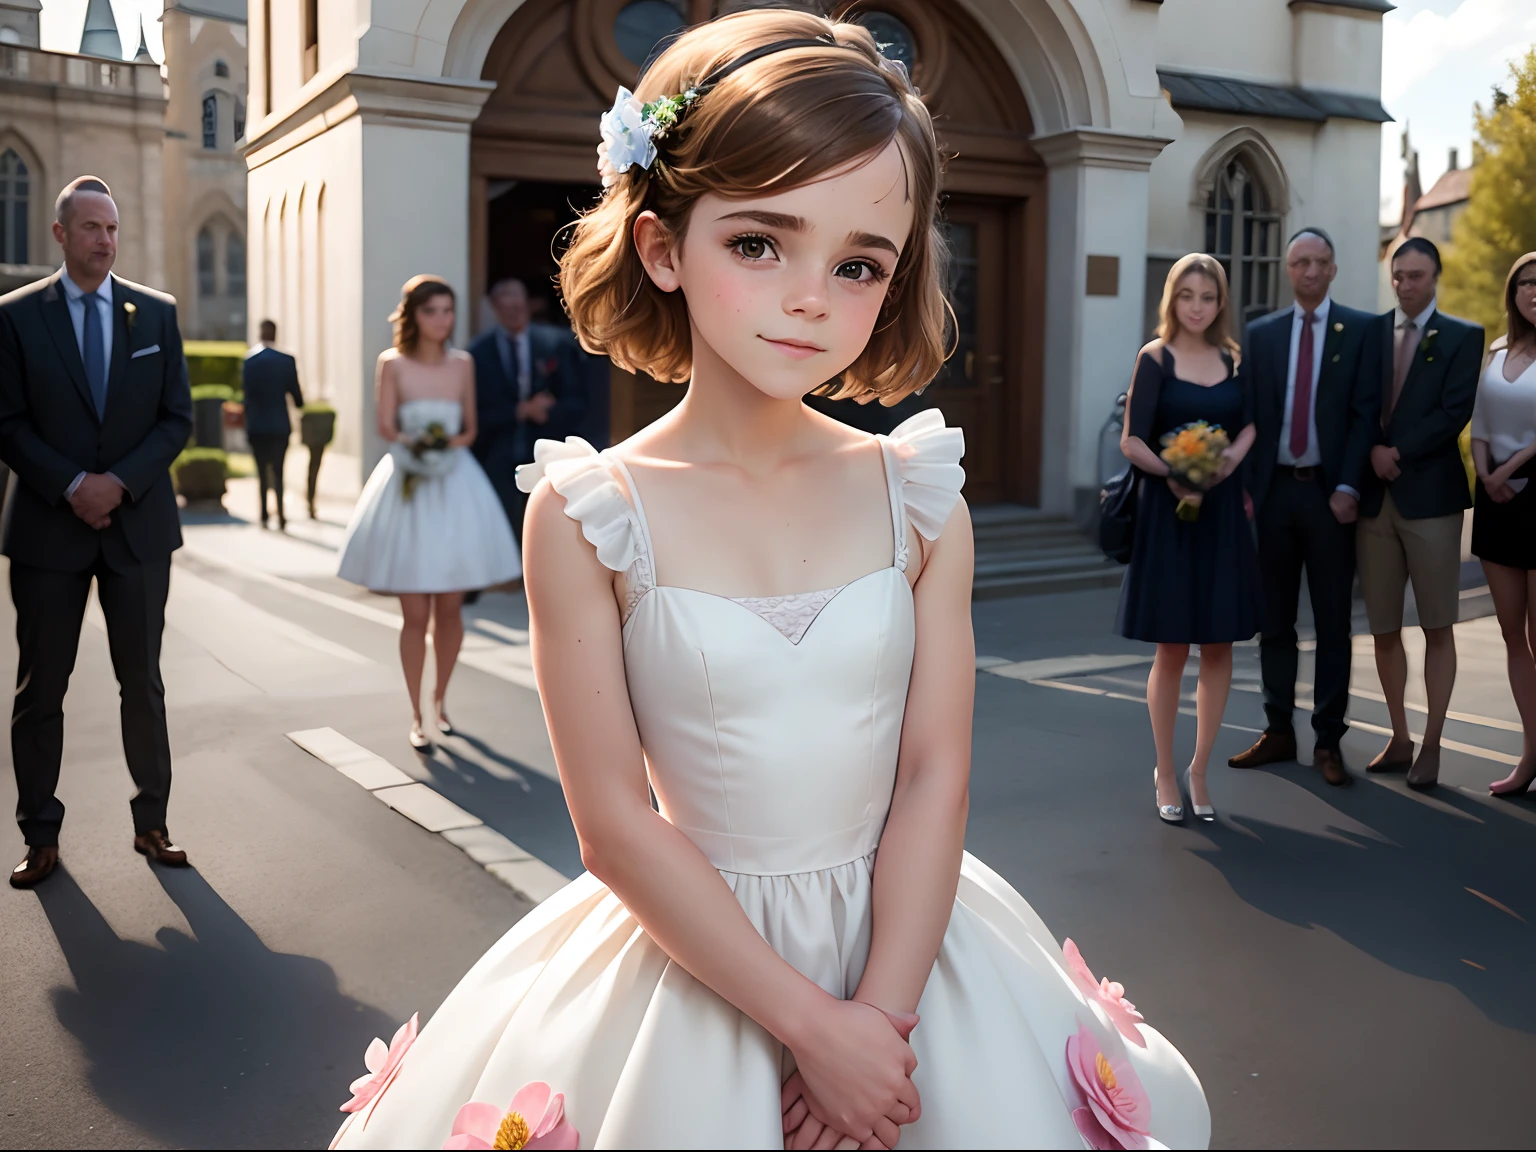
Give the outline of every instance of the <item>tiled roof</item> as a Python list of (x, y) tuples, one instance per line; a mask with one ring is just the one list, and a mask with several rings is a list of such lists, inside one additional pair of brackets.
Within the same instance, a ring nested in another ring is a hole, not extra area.
[(1174, 108), (1319, 122), (1333, 118), (1352, 119), (1384, 124), (1393, 120), (1376, 97), (1266, 84), (1225, 77), (1160, 68), (1159, 78)]
[(1447, 206), (1465, 201), (1469, 198), (1472, 169), (1467, 168), (1450, 169), (1442, 175), (1427, 193), (1420, 198), (1415, 207), (1416, 212)]

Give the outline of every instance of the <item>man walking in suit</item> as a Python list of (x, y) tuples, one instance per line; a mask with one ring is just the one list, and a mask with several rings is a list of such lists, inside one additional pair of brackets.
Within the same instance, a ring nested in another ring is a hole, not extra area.
[(261, 503), (260, 521), (264, 528), (268, 525), (267, 495), (269, 487), (275, 490), (279, 530), (286, 530), (283, 472), (286, 452), (292, 430), (286, 399), (291, 396), (296, 407), (302, 408), (303, 401), (294, 357), (275, 349), (277, 331), (275, 321), (265, 319), (259, 325), (260, 342), (250, 350), (242, 368), (246, 431), (256, 465)]
[(159, 658), (172, 552), (182, 543), (169, 466), (191, 437), (192, 404), (173, 298), (110, 274), (117, 248), (118, 213), (106, 183), (88, 175), (69, 183), (57, 200), (53, 234), (63, 248), (64, 266), (53, 275), (0, 298), (0, 457), (15, 473), (0, 529), (0, 548), (9, 559), (20, 656), (10, 738), (18, 792), (17, 818), (29, 851), (9, 877), (13, 887), (26, 888), (45, 880), (55, 867), (64, 808), (55, 795), (62, 758), (64, 701), (92, 579), (96, 582), (121, 698), (120, 714), (126, 760), (137, 791), (131, 802), (136, 851), (161, 864), (186, 865), (186, 854), (170, 841), (166, 823), (171, 767)]
[(1379, 424), (1380, 387), (1368, 371), (1367, 336), (1375, 317), (1332, 301), (1328, 291), (1337, 271), (1332, 239), (1319, 228), (1298, 231), (1287, 248), (1287, 268), (1295, 298), (1294, 305), (1248, 325), (1244, 363), (1253, 380), (1257, 438), (1249, 457), (1265, 595), (1261, 666), (1267, 726), (1253, 747), (1228, 761), (1233, 768), (1250, 768), (1298, 758), (1292, 718), (1298, 665), (1296, 622), (1302, 573), (1305, 569), (1317, 636), (1313, 721), (1315, 736), (1313, 762), (1332, 786), (1350, 783), (1340, 754), (1350, 682), (1352, 601), (1355, 570), (1354, 536), (1360, 495)]
[(489, 297), (498, 322), (469, 346), (475, 365), (478, 434), (472, 449), (495, 488), (519, 542), (527, 496), (516, 489), (515, 472), (518, 465), (531, 462), (535, 440), (541, 436), (559, 439), (579, 427), (585, 412), (583, 379), (577, 364), (575, 347), (568, 333), (548, 325), (531, 325), (527, 289), (519, 280), (507, 279), (494, 284)]
[[(1461, 541), (1465, 509), (1471, 505), (1470, 489), (1457, 442), (1473, 411), (1484, 350), (1483, 328), (1437, 311), (1436, 295), (1442, 260), (1431, 241), (1410, 237), (1392, 257), (1392, 276), (1399, 307), (1375, 320), (1369, 339), (1380, 367), (1375, 382), (1383, 398), (1362, 499), (1358, 541), (1360, 570), (1378, 669), (1394, 731), (1388, 746), (1367, 767), (1372, 773), (1408, 769), (1407, 785), (1421, 791), (1437, 784), (1442, 731), (1455, 679), (1457, 663), (1453, 627), (1458, 618)], [(1416, 760), (1404, 704), (1408, 669), (1401, 634), (1406, 583), (1410, 578), (1426, 643), (1425, 672), (1428, 711), (1422, 747)]]

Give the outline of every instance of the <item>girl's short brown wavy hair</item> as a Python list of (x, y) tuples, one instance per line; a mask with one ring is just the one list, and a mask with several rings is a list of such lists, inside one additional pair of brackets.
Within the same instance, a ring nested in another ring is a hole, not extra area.
[(415, 352), (420, 336), (416, 313), (427, 301), (441, 295), (447, 296), (451, 303), (456, 303), (456, 296), (451, 286), (443, 278), (430, 274), (419, 274), (409, 279), (402, 287), (401, 302), (388, 318), (394, 329), (394, 346), (401, 354), (409, 356)]
[(575, 226), (573, 238), (561, 261), (560, 283), (566, 308), (583, 347), (610, 357), (618, 366), (666, 381), (686, 381), (692, 369), (691, 332), (684, 296), (659, 290), (644, 270), (632, 238), (637, 216), (650, 209), (679, 243), (685, 237), (692, 206), (707, 192), (738, 199), (789, 191), (851, 166), (897, 142), (902, 152), (915, 211), (912, 230), (894, 271), (875, 331), (863, 352), (825, 391), (838, 397), (872, 392), (889, 405), (930, 383), (946, 359), (948, 305), (944, 297), (948, 255), (937, 212), (943, 163), (931, 118), (902, 66), (885, 59), (864, 27), (794, 11), (763, 9), (740, 12), (691, 29), (663, 52), (642, 78), (636, 96), (643, 102), (680, 93), (749, 51), (781, 40), (824, 37), (828, 44), (780, 50), (735, 69), (697, 101), (659, 144), (659, 156), (648, 171), (633, 166)]

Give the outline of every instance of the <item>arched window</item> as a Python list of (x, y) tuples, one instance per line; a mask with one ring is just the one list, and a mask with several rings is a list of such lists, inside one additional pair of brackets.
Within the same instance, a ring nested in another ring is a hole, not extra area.
[(1227, 272), (1231, 288), (1233, 320), (1242, 324), (1275, 310), (1279, 301), (1279, 277), (1282, 259), (1280, 213), (1273, 208), (1270, 195), (1240, 154), (1227, 161), (1217, 174), (1206, 207), (1205, 251), (1220, 260)]
[(203, 98), (202, 107), (202, 142), (205, 149), (216, 149), (218, 145), (218, 106), (216, 94), (209, 94)]
[(7, 148), (0, 156), (0, 263), (28, 264), (28, 255), (30, 180), (27, 165), (15, 150)]
[(226, 294), (235, 297), (243, 296), (246, 289), (246, 252), (243, 237), (231, 232), (226, 239)]
[(214, 73), (216, 77), (228, 78), (230, 74), (228, 65), (226, 61), (220, 59), (215, 61), (214, 68)]
[(215, 262), (215, 246), (213, 236), (205, 226), (197, 235), (196, 245), (198, 290), (200, 297), (213, 297), (216, 293)]
[(236, 99), (234, 113), (234, 135), (237, 140), (245, 135), (246, 110), (243, 101)]

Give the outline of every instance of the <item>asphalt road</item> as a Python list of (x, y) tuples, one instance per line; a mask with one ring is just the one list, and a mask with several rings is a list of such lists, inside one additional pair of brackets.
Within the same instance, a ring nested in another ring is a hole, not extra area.
[[(99, 621), (86, 627), (66, 712), (64, 870), (35, 892), (0, 894), (0, 966), (6, 1041), (0, 1048), (0, 1143), (7, 1147), (315, 1147), (328, 1141), (369, 1038), (389, 1035), (413, 1010), (429, 1016), (459, 976), (529, 904), (448, 840), (411, 822), (284, 736), (327, 726), (383, 757), (568, 876), (580, 865), (526, 666), (525, 612), (518, 597), (489, 595), (472, 612), (473, 649), (454, 681), (454, 719), (464, 732), (424, 760), (407, 748), (391, 606), (330, 578), (337, 526), (298, 523), (287, 540), (226, 518), (191, 527), (175, 571), (164, 663), (176, 764), (171, 829), (196, 866), (180, 873), (153, 869), (133, 853), (109, 659)], [(1536, 834), (1536, 802), (1494, 803), (1478, 795), (1520, 749), (1496, 628), (1474, 617), (1457, 629), (1463, 664), (1449, 736), (1468, 750), (1447, 752), (1443, 788), (1428, 798), (1361, 772), (1383, 737), (1356, 728), (1344, 745), (1357, 785), (1332, 790), (1309, 768), (1212, 773), (1218, 824), (1168, 829), (1154, 815), (1144, 683), (1146, 649), (1111, 636), (1114, 593), (1096, 592), (977, 605), (978, 651), (999, 663), (979, 676), (969, 847), (1008, 879), (1186, 1054), (1207, 1087), (1217, 1147), (1530, 1147), (1536, 1134), (1523, 1101), (1525, 1072), (1536, 1063), (1536, 1004), (1527, 993), (1536, 958), (1536, 904), (1528, 874)], [(1242, 649), (1218, 758), (1242, 749), (1261, 724), (1255, 649)], [(1385, 725), (1368, 659), (1356, 659), (1354, 718)], [(15, 667), (9, 603), (0, 606), (0, 669)], [(9, 822), (0, 831), (0, 859), (20, 859), (21, 838)], [(1464, 615), (1487, 613), (1486, 597), (1471, 596)], [(1193, 720), (1181, 721), (1180, 745), (1193, 745)], [(0, 805), (14, 796), (5, 771)]]

